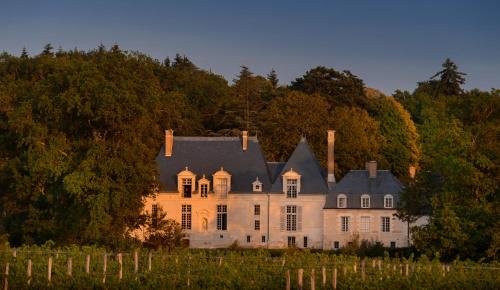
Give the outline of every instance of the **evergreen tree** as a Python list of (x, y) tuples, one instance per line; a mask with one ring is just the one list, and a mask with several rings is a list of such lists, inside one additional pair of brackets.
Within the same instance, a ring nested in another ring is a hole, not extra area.
[(41, 54), (41, 55), (46, 56), (52, 56), (53, 54), (52, 50), (53, 48), (51, 44), (49, 43), (45, 45), (43, 50)]
[(267, 76), (267, 78), (271, 83), (274, 89), (278, 87), (279, 80), (277, 76), (276, 72), (273, 68), (270, 73)]
[(28, 53), (27, 52), (26, 47), (23, 47), (21, 55), (21, 59), (22, 58), (24, 59), (29, 57)]
[(442, 63), (443, 70), (439, 71), (435, 75), (431, 77), (431, 80), (438, 78), (437, 87), (439, 93), (449, 96), (452, 95), (460, 95), (463, 91), (461, 87), (465, 82), (465, 78), (464, 77), (466, 74), (458, 71), (457, 65), (447, 58), (443, 64)]

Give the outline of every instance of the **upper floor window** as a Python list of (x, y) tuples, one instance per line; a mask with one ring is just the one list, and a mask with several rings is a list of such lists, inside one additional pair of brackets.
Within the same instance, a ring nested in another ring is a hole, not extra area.
[(370, 208), (370, 196), (367, 194), (363, 194), (361, 197), (361, 208)]
[(254, 204), (254, 214), (255, 216), (259, 216), (260, 214), (260, 205), (256, 204), (255, 206)]
[(339, 194), (337, 197), (337, 207), (340, 208), (346, 208), (347, 206), (347, 199), (346, 195), (342, 194)]
[(231, 175), (227, 172), (221, 167), (222, 168), (213, 175), (214, 183), (214, 190), (217, 197), (218, 198), (227, 198), (227, 196), (230, 190), (231, 186)]
[(369, 232), (370, 230), (370, 224), (371, 218), (368, 216), (361, 216), (360, 219), (360, 224), (359, 231), (365, 233)]
[(261, 183), (258, 177), (257, 177), (255, 181), (252, 183), (253, 191), (254, 192), (262, 192), (262, 181)]
[(286, 230), (289, 231), (297, 231), (297, 206), (287, 206), (286, 209), (287, 209), (286, 224)]
[(210, 185), (210, 181), (204, 177), (206, 176), (204, 174), (202, 178), (198, 181), (200, 197), (205, 198), (209, 197), (208, 196), (209, 189)]
[(388, 194), (384, 196), (384, 208), (393, 208), (393, 196), (389, 194)]
[(289, 169), (291, 170), (287, 172), (283, 175), (283, 192), (286, 193), (287, 198), (297, 198), (297, 196), (300, 191), (300, 177), (301, 177), (298, 173), (293, 171), (293, 169)]
[(185, 170), (181, 171), (178, 175), (178, 192), (185, 198), (191, 198), (192, 192), (193, 194), (194, 188), (195, 178), (196, 178), (195, 174), (188, 170), (188, 167), (186, 167)]

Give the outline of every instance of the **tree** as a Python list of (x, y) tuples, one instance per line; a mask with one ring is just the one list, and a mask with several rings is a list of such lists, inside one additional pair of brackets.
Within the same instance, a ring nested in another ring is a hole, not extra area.
[(27, 52), (26, 47), (23, 47), (21, 54), (21, 58), (28, 58), (29, 56)]
[(298, 90), (310, 94), (320, 94), (326, 98), (331, 106), (345, 105), (346, 106), (358, 106), (362, 108), (366, 108), (367, 102), (364, 91), (364, 85), (362, 80), (348, 71), (339, 72), (331, 68), (320, 66), (306, 72), (306, 74), (292, 82), (291, 87), (294, 90)]
[(274, 89), (278, 87), (279, 80), (277, 76), (276, 72), (273, 68), (270, 73), (267, 76), (267, 78), (271, 83)]
[(46, 56), (53, 56), (52, 48), (53, 50), (53, 48), (51, 44), (49, 43), (45, 45), (43, 50), (41, 54), (41, 55)]
[(171, 250), (176, 247), (180, 246), (183, 235), (181, 227), (179, 223), (172, 219), (168, 219), (166, 214), (160, 206), (155, 216), (153, 216), (153, 213), (147, 215), (146, 219), (144, 240), (143, 245), (148, 248), (157, 249), (161, 248)]
[(439, 93), (449, 96), (452, 95), (460, 95), (463, 91), (461, 87), (465, 82), (465, 78), (464, 77), (466, 74), (458, 71), (457, 65), (447, 58), (442, 65), (443, 69), (431, 77), (431, 80), (438, 78), (437, 88)]

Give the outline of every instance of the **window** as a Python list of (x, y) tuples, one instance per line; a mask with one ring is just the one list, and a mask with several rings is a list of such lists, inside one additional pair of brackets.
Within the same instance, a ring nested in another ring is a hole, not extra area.
[(295, 236), (289, 236), (287, 237), (288, 243), (288, 247), (292, 247), (296, 246), (296, 240)]
[(305, 236), (303, 238), (303, 246), (304, 248), (308, 248), (308, 238), (309, 237)]
[(258, 176), (255, 181), (252, 184), (253, 188), (253, 192), (262, 192), (262, 182), (260, 182)]
[(216, 197), (220, 199), (226, 199), (231, 187), (231, 175), (227, 172), (221, 167), (222, 168), (213, 175), (214, 185), (214, 190), (216, 194)]
[(361, 216), (360, 221), (360, 232), (366, 233), (370, 232), (370, 217), (368, 216)]
[(370, 208), (370, 199), (369, 195), (365, 194), (361, 196), (361, 208)]
[(390, 247), (392, 248), (396, 248), (396, 242), (395, 241), (391, 241), (390, 243)]
[(266, 237), (264, 234), (261, 238), (262, 243), (265, 243), (266, 241)]
[(151, 214), (153, 228), (157, 226), (158, 218), (158, 206), (157, 204), (153, 204), (151, 210)]
[(340, 208), (346, 208), (347, 206), (347, 199), (346, 195), (342, 194), (341, 194), (337, 196), (337, 207)]
[(393, 208), (393, 196), (391, 195), (385, 195), (384, 198), (384, 208)]
[(191, 223), (192, 225), (191, 218), (191, 214), (192, 210), (191, 205), (182, 205), (182, 213), (181, 224), (181, 228), (185, 230), (191, 230)]
[(250, 243), (251, 241), (251, 236), (249, 235), (246, 236), (247, 243)]
[(386, 232), (386, 233), (390, 232), (390, 217), (381, 217), (381, 230), (382, 232)]
[(334, 249), (339, 249), (339, 241), (334, 241), (333, 246)]
[(342, 216), (341, 219), (341, 231), (344, 232), (349, 232), (350, 230), (350, 217), (348, 216)]
[(286, 188), (287, 198), (296, 198), (297, 196), (297, 188), (298, 180), (296, 179), (286, 179)]
[(297, 206), (286, 206), (286, 230), (289, 231), (297, 231)]
[(182, 182), (183, 196), (185, 198), (191, 198), (192, 188), (192, 179), (190, 178), (182, 178)]
[(260, 205), (254, 205), (254, 215), (256, 216), (260, 216)]
[(260, 220), (255, 220), (254, 223), (254, 229), (256, 230), (260, 230)]
[(202, 197), (206, 197), (204, 198), (208, 197), (208, 184), (201, 184), (200, 187), (200, 196)]
[(196, 178), (195, 174), (188, 170), (188, 166), (184, 168), (186, 169), (178, 173), (178, 191), (181, 195), (182, 197), (187, 198), (191, 198), (194, 188), (195, 176)]
[(217, 205), (217, 230), (227, 230), (227, 205)]

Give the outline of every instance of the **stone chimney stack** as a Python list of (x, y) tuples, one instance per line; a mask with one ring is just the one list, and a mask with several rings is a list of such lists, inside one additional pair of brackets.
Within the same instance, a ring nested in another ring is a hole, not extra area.
[(334, 150), (335, 134), (335, 130), (328, 130), (327, 145), (328, 143), (327, 152), (327, 182), (335, 183), (336, 182), (334, 174), (335, 163), (334, 162)]
[(242, 131), (242, 147), (243, 151), (246, 151), (248, 147), (248, 131)]
[(412, 165), (410, 165), (409, 168), (409, 177), (412, 179), (416, 178), (415, 177), (416, 171), (416, 167)]
[(367, 170), (369, 174), (369, 178), (376, 178), (377, 174), (377, 162), (375, 161), (368, 161), (370, 162), (366, 162), (366, 170)]
[(170, 129), (165, 131), (165, 155), (166, 157), (170, 157), (172, 156), (173, 140), (173, 130)]

